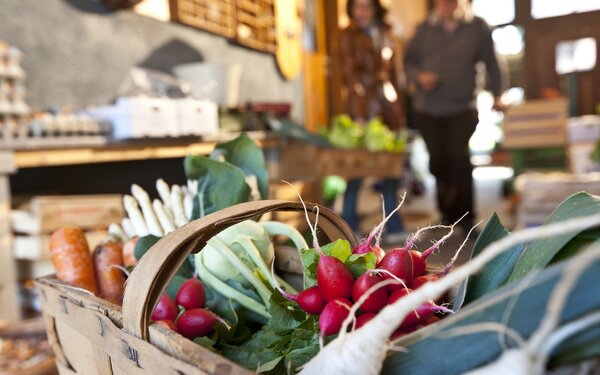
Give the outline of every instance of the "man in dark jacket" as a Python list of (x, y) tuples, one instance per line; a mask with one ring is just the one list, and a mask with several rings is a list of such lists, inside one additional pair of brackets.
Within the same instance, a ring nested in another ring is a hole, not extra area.
[(462, 223), (464, 227), (471, 227), (474, 217), (474, 204), (472, 170), (468, 144), (478, 122), (478, 115), (476, 109), (476, 63), (484, 62), (489, 79), (488, 85), (494, 96), (494, 109), (503, 109), (500, 101), (501, 89), (501, 73), (495, 53), (490, 29), (484, 20), (473, 15), (468, 7), (459, 0), (436, 0), (434, 12), (419, 26), (405, 53), (405, 67), (408, 80), (416, 85), (416, 90), (413, 103), (416, 114), (417, 126), (421, 132), (430, 154), (430, 170), (436, 178), (438, 208), (443, 216), (442, 221), (448, 223), (453, 222), (468, 212), (466, 219)]

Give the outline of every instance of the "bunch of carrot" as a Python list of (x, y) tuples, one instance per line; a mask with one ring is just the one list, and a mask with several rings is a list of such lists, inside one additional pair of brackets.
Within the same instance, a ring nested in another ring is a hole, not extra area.
[(109, 239), (96, 246), (92, 253), (83, 231), (75, 227), (65, 227), (57, 230), (52, 234), (50, 244), (51, 259), (58, 279), (76, 288), (80, 288), (116, 304), (121, 304), (123, 296), (125, 281), (123, 247), (121, 242)]

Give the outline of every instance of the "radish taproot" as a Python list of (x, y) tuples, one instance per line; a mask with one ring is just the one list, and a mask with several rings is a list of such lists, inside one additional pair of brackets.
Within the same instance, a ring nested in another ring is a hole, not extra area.
[[(389, 215), (385, 216), (385, 209), (383, 209), (384, 215), (383, 220), (372, 230), (364, 241), (363, 241), (352, 250), (353, 254), (363, 254), (371, 252), (375, 254), (378, 265), (385, 256), (385, 252), (380, 246), (380, 238), (383, 232), (384, 227), (388, 220), (399, 210), (403, 203), (406, 196), (406, 192), (401, 198), (401, 202), (399, 204)], [(372, 244), (374, 240), (376, 244)]]
[[(371, 271), (367, 271), (355, 281), (352, 291), (352, 297), (355, 302), (370, 288), (383, 281), (382, 277)], [(388, 296), (386, 288), (379, 288), (369, 295), (367, 299), (361, 304), (360, 309), (365, 312), (377, 312), (383, 308), (386, 304), (388, 299)]]
[(153, 311), (151, 318), (154, 321), (166, 320), (170, 320), (175, 321), (179, 312), (179, 310), (176, 304), (167, 294), (163, 294), (160, 298), (156, 306)]
[(175, 299), (176, 303), (181, 306), (188, 310), (195, 308), (203, 308), (205, 304), (205, 290), (203, 284), (197, 278), (193, 278), (187, 280), (180, 286)]
[(338, 333), (344, 321), (348, 315), (352, 304), (348, 299), (342, 298), (338, 298), (328, 301), (319, 317), (319, 325), (321, 336), (329, 336)]
[(317, 286), (313, 286), (305, 290), (298, 294), (297, 298), (297, 302), (301, 309), (307, 313), (313, 315), (319, 315), (323, 310), (325, 306), (326, 302), (322, 296)]
[(176, 322), (177, 327), (182, 335), (188, 339), (192, 339), (209, 334), (213, 330), (219, 319), (215, 314), (205, 309), (199, 308), (191, 309), (184, 312), (180, 315)]

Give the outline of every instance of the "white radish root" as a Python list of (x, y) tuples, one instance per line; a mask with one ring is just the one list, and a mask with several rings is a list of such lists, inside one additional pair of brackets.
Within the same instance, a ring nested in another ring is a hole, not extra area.
[(173, 211), (176, 226), (180, 227), (188, 223), (188, 221), (185, 216), (183, 204), (183, 194), (180, 187), (178, 185), (174, 185), (171, 190), (171, 207)]
[(123, 200), (125, 209), (127, 213), (133, 227), (135, 234), (136, 235), (141, 237), (150, 234), (147, 226), (143, 216), (138, 206), (137, 202), (132, 196), (128, 195), (124, 195)]
[(146, 191), (136, 184), (131, 185), (131, 191), (133, 196), (138, 202), (140, 207), (149, 232), (153, 235), (159, 237), (163, 237), (164, 233), (160, 224), (157, 218), (153, 208), (149, 197)]
[(162, 228), (165, 234), (174, 231), (176, 228), (175, 224), (166, 212), (165, 208), (160, 200), (155, 199), (152, 205), (155, 212)]
[(551, 237), (600, 225), (600, 214), (596, 214), (551, 224), (538, 228), (528, 228), (494, 242), (469, 262), (459, 267), (438, 280), (425, 284), (413, 292), (381, 310), (377, 316), (368, 322), (360, 329), (339, 337), (331, 342), (303, 367), (302, 374), (379, 374), (389, 346), (388, 339), (395, 329), (415, 307), (429, 300), (436, 300), (449, 289), (461, 282), (471, 275), (479, 271), (492, 259), (519, 243), (541, 238)]

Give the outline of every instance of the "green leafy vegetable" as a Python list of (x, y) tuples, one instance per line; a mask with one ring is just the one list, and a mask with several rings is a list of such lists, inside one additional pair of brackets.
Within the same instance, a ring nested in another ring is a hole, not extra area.
[(380, 119), (376, 118), (367, 123), (365, 130), (365, 138), (364, 142), (367, 149), (373, 151), (390, 151), (394, 150), (395, 142), (395, 133), (382, 123)]
[[(548, 265), (564, 246), (581, 232), (575, 232), (568, 234), (540, 240), (529, 244), (521, 254), (507, 283), (513, 282), (522, 278), (531, 272), (543, 268)], [(600, 212), (600, 197), (581, 192), (571, 196), (561, 203), (552, 213), (545, 222), (544, 224), (558, 222), (571, 218), (584, 216)]]
[(203, 216), (234, 205), (240, 203), (248, 201), (250, 196), (250, 188), (246, 183), (244, 173), (237, 167), (229, 163), (217, 161), (203, 156), (187, 156), (184, 162), (187, 178), (198, 180), (198, 193), (193, 202), (192, 221)]
[(262, 149), (253, 141), (244, 134), (233, 140), (225, 143), (218, 144), (215, 149), (224, 151), (223, 155), (226, 161), (240, 168), (246, 176), (253, 175), (257, 176), (259, 190), (262, 198), (267, 200), (268, 196), (268, 187), (269, 179), (264, 157)]
[(140, 260), (145, 253), (155, 244), (161, 239), (161, 238), (153, 235), (147, 235), (139, 238), (135, 245), (134, 251), (134, 255), (137, 260)]
[(272, 319), (243, 344), (238, 346), (225, 346), (222, 352), (223, 355), (247, 368), (261, 373), (276, 374), (295, 373), (299, 367), (316, 355), (319, 350), (319, 339), (317, 318), (313, 316), (308, 316), (298, 308), (295, 304), (284, 299), (279, 292), (275, 292), (270, 303), (270, 312)]
[(364, 130), (361, 126), (356, 123), (347, 115), (341, 115), (334, 118), (331, 127), (328, 132), (327, 137), (329, 141), (335, 146), (343, 148), (355, 148), (362, 147), (363, 144)]

